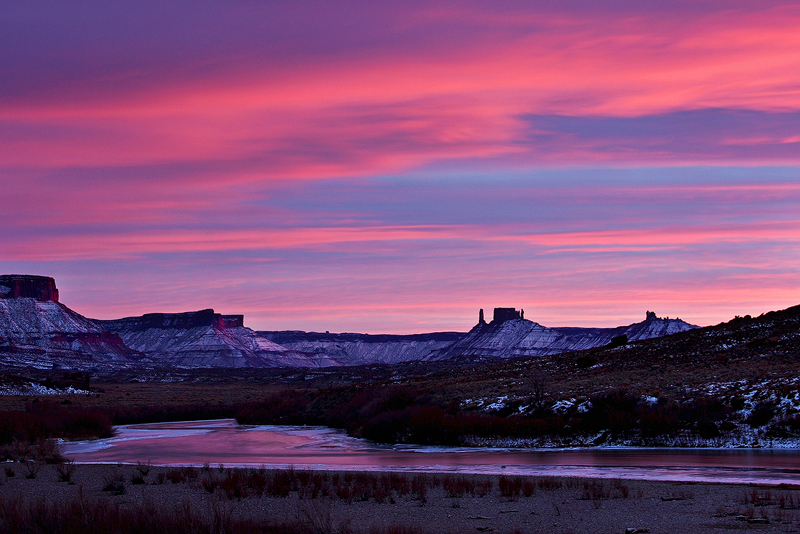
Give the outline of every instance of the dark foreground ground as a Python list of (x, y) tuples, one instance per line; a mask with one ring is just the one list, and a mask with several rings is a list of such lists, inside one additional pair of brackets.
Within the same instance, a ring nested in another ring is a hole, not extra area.
[(594, 479), (369, 473), (346, 473), (298, 471), (237, 470), (216, 466), (202, 468), (90, 465), (53, 465), (5, 463), (0, 474), (0, 532), (191, 532), (374, 533), (390, 534), (487, 532), (510, 533), (616, 533), (635, 532), (666, 533), (714, 533), (734, 531), (800, 532), (800, 488), (600, 480)]

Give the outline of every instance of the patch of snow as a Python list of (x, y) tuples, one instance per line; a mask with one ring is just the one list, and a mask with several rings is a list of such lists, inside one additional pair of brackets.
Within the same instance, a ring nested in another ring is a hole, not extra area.
[(490, 404), (485, 407), (490, 410), (499, 410), (505, 407), (505, 403), (508, 399), (507, 395), (498, 397), (496, 401)]
[(567, 400), (560, 400), (554, 403), (552, 407), (553, 411), (556, 412), (564, 413), (574, 406), (576, 399), (573, 399)]
[(8, 385), (0, 386), (0, 395), (32, 396), (35, 395), (59, 395), (82, 394), (89, 394), (89, 391), (77, 389), (70, 386), (65, 389), (49, 388), (45, 386), (31, 382), (27, 384), (11, 386)]

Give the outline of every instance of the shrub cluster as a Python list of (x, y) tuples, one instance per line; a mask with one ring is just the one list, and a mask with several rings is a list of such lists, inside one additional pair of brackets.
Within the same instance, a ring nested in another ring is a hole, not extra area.
[[(130, 503), (126, 505), (107, 499), (91, 499), (81, 493), (78, 497), (52, 502), (43, 499), (29, 500), (19, 496), (0, 496), (0, 532), (12, 534), (83, 534), (89, 532), (93, 534), (160, 534), (166, 532), (204, 534), (222, 534), (234, 532), (261, 534), (315, 534), (321, 531), (315, 517), (276, 524), (267, 524), (244, 518), (234, 517), (231, 511), (219, 506), (197, 507), (186, 501), (172, 505), (157, 506), (152, 500), (141, 504)], [(417, 528), (396, 525), (385, 528), (372, 528), (370, 534), (423, 534)], [(349, 529), (338, 530), (342, 532), (353, 532)]]
[(0, 411), (0, 445), (9, 444), (15, 441), (26, 443), (31, 443), (52, 438), (85, 439), (109, 437), (113, 435), (112, 422), (110, 417), (100, 409), (92, 408), (66, 406), (50, 401), (35, 401), (26, 405), (25, 411)]
[[(584, 412), (574, 410), (567, 414), (544, 409), (522, 415), (519, 408), (526, 400), (519, 400), (502, 410), (486, 413), (464, 410), (457, 403), (443, 404), (430, 395), (408, 387), (397, 386), (390, 388), (369, 387), (357, 389), (320, 392), (316, 396), (307, 392), (291, 391), (274, 395), (261, 402), (237, 406), (236, 418), (240, 424), (317, 424), (344, 429), (351, 435), (382, 443), (401, 443), (455, 445), (465, 444), (465, 438), (513, 438), (568, 437), (609, 431), (612, 437), (638, 436), (647, 439), (687, 432), (705, 439), (720, 437), (720, 423), (730, 419), (735, 410), (718, 399), (700, 396), (683, 403), (661, 397), (657, 402), (647, 402), (623, 389), (611, 391), (591, 398), (590, 409)], [(774, 414), (769, 405), (756, 409), (749, 422), (754, 425), (768, 421)], [(783, 425), (788, 427), (796, 423), (792, 421)]]

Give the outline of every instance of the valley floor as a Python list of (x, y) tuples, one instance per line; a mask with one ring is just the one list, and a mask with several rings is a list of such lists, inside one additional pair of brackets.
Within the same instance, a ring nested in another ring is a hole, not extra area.
[[(86, 527), (100, 518), (107, 522), (120, 517), (152, 524), (160, 520), (193, 524), (196, 532), (221, 532), (228, 526), (244, 532), (459, 533), (477, 532), (522, 533), (619, 533), (630, 532), (671, 533), (712, 533), (732, 531), (793, 532), (800, 531), (800, 488), (710, 484), (692, 484), (564, 478), (344, 473), (293, 471), (235, 470), (218, 466), (202, 468), (173, 468), (124, 465), (76, 465), (43, 465), (7, 463), (0, 475), (0, 531), (9, 532), (29, 520), (31, 529), (18, 532), (47, 532), (43, 515), (54, 521), (83, 521)], [(281, 530), (270, 530), (264, 525), (283, 525)], [(58, 478), (70, 478), (72, 483), (62, 482)]]

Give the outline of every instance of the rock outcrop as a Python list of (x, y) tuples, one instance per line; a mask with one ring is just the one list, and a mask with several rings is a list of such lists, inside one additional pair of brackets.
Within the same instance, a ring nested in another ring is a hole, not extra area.
[(30, 275), (0, 275), (0, 299), (31, 298), (41, 301), (47, 301), (58, 302), (59, 296), (54, 279), (50, 277)]
[(511, 308), (496, 308), (494, 320), (489, 323), (482, 322), (480, 313), (478, 324), (460, 340), (438, 354), (435, 359), (444, 359), (468, 356), (481, 356), (503, 358), (547, 355), (608, 345), (612, 339), (625, 335), (630, 342), (668, 335), (698, 327), (678, 319), (660, 318), (652, 312), (647, 312), (645, 320), (639, 323), (613, 328), (547, 327), (525, 319), (523, 314)]
[(0, 277), (0, 365), (9, 368), (58, 368), (81, 369), (118, 367), (132, 365), (140, 361), (145, 356), (126, 346), (118, 335), (109, 333), (86, 318), (58, 302), (58, 291), (52, 278), (36, 276), (16, 275), (5, 275)]
[(294, 367), (322, 367), (338, 364), (325, 354), (308, 354), (287, 348), (272, 342), (243, 326), (243, 315), (221, 315), (210, 309), (192, 312), (170, 314), (164, 313), (155, 313), (115, 320), (94, 320), (95, 324), (120, 336), (127, 346), (146, 354), (156, 365), (186, 368)]
[(244, 326), (243, 315), (220, 315), (211, 309), (182, 313), (154, 313), (114, 320), (90, 320), (61, 304), (55, 281), (50, 277), (22, 275), (2, 275), (0, 279), (0, 366), (15, 367), (90, 369), (150, 366), (194, 368), (289, 367), (325, 367), (449, 359), (467, 356), (509, 357), (546, 355), (606, 345), (614, 339), (616, 344), (667, 335), (696, 327), (678, 319), (663, 319), (648, 311), (644, 322), (615, 328), (549, 328), (525, 319), (523, 311), (512, 308), (495, 308), (492, 321), (487, 324), (481, 309), (478, 323), (469, 333), (447, 332), (407, 335), (338, 334), (291, 331), (272, 331), (256, 332)]
[(466, 334), (458, 332), (445, 332), (405, 335), (391, 335), (385, 334), (375, 335), (352, 333), (325, 333), (294, 331), (259, 331), (258, 334), (290, 349), (327, 356), (341, 365), (362, 365), (379, 363), (388, 364), (435, 359), (439, 352), (463, 338)]

